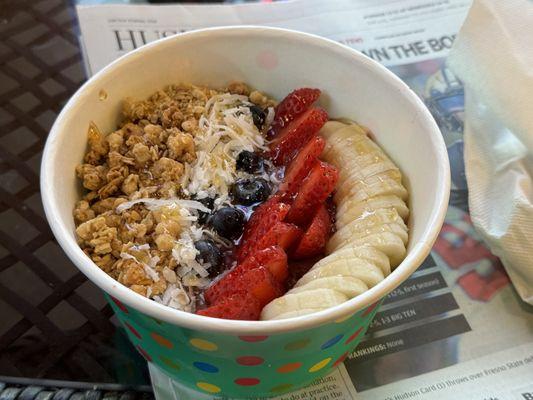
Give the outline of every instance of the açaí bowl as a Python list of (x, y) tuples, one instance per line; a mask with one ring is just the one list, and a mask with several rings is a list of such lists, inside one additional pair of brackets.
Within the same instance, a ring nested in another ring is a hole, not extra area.
[[(382, 66), (358, 52), (330, 40), (289, 30), (259, 27), (224, 27), (189, 32), (154, 42), (122, 57), (95, 75), (75, 93), (56, 120), (47, 141), (42, 161), (41, 186), (46, 215), (58, 242), (78, 268), (107, 294), (112, 306), (134, 345), (145, 357), (174, 379), (196, 390), (237, 398), (270, 396), (296, 389), (325, 374), (359, 343), (383, 298), (414, 272), (428, 254), (443, 222), (449, 195), (449, 167), (446, 149), (437, 125), (419, 98), (402, 82)], [(143, 98), (168, 84), (181, 82), (222, 87), (233, 80), (241, 80), (279, 100), (297, 87), (317, 87), (323, 91), (320, 102), (332, 117), (349, 117), (369, 127), (382, 147), (402, 170), (410, 195), (410, 236), (407, 257), (384, 281), (365, 293), (339, 306), (307, 316), (277, 321), (232, 321), (203, 317), (168, 308), (139, 295), (118, 283), (95, 265), (77, 245), (72, 210), (81, 193), (74, 167), (82, 160), (87, 143), (87, 131), (91, 120), (104, 132), (114, 130), (120, 116), (121, 102), (125, 97)]]

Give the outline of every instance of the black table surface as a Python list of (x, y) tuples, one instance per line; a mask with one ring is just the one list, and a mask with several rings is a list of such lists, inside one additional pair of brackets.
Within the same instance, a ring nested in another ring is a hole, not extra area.
[(146, 365), (132, 348), (121, 329), (115, 324), (111, 310), (98, 288), (87, 280), (73, 265), (55, 241), (45, 218), (39, 191), (39, 170), (43, 147), (51, 125), (66, 101), (86, 79), (81, 59), (74, 2), (63, 0), (0, 0), (0, 375), (15, 377), (56, 379), (71, 381), (104, 382), (140, 385), (149, 383)]

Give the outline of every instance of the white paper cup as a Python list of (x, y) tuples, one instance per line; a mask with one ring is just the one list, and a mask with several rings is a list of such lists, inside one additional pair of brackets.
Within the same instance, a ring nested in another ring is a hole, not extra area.
[[(441, 227), (447, 207), (450, 182), (447, 152), (439, 129), (423, 103), (403, 82), (382, 66), (353, 49), (320, 37), (288, 30), (259, 27), (225, 27), (188, 32), (152, 43), (126, 55), (99, 72), (77, 91), (58, 117), (48, 138), (42, 161), (41, 188), (47, 218), (59, 243), (74, 263), (88, 278), (116, 300), (113, 305), (134, 343), (142, 353), (175, 379), (191, 387), (208, 392), (240, 397), (270, 395), (294, 389), (327, 372), (341, 356), (355, 347), (377, 309), (370, 306), (378, 302), (412, 274), (428, 255)], [(81, 194), (80, 185), (75, 175), (75, 166), (80, 163), (86, 150), (88, 125), (93, 121), (103, 133), (114, 130), (119, 120), (122, 100), (127, 97), (143, 98), (168, 84), (181, 82), (221, 87), (235, 80), (241, 80), (277, 99), (300, 87), (317, 87), (323, 91), (320, 103), (332, 117), (346, 117), (356, 120), (372, 130), (377, 141), (402, 170), (410, 195), (410, 236), (407, 257), (385, 280), (363, 294), (339, 306), (306, 316), (278, 321), (232, 321), (208, 318), (171, 309), (139, 295), (115, 281), (93, 263), (77, 245), (72, 211)], [(242, 364), (243, 356), (255, 356), (260, 363), (253, 366)], [(289, 364), (299, 367), (289, 373), (282, 367)]]

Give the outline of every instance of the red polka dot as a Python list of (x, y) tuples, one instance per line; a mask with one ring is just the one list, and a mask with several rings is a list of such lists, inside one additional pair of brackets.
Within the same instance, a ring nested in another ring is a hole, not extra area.
[(376, 302), (367, 308), (362, 315), (364, 317), (366, 317), (368, 315), (377, 307), (379, 302)]
[(361, 332), (363, 328), (360, 328), (346, 340), (345, 344), (349, 344), (351, 342), (356, 338), (358, 337), (358, 336)]
[(127, 314), (129, 313), (129, 312), (125, 305), (123, 304), (117, 299), (111, 296), (110, 297), (111, 299), (121, 311)]
[(264, 359), (260, 357), (254, 356), (241, 356), (243, 357), (239, 357), (236, 359), (237, 363), (246, 366), (254, 366), (262, 364), (264, 361)]
[(127, 322), (124, 322), (124, 324), (131, 333), (139, 339), (143, 340), (142, 339), (142, 337), (138, 331), (132, 326)]
[(237, 385), (244, 386), (254, 386), (260, 383), (260, 380), (256, 378), (239, 378), (234, 381)]
[(350, 352), (346, 352), (340, 356), (334, 363), (332, 366), (334, 367), (343, 362)]
[(269, 337), (267, 336), (239, 336), (240, 339), (247, 342), (260, 342), (265, 340)]
[(138, 346), (136, 346), (137, 349), (141, 354), (148, 362), (152, 362), (152, 358), (142, 347)]

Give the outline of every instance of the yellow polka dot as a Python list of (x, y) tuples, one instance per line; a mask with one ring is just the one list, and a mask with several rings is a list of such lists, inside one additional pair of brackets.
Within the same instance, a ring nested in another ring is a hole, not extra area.
[(315, 372), (316, 372), (324, 368), (332, 359), (331, 357), (329, 358), (327, 358), (313, 365), (308, 371), (312, 373)]
[(210, 393), (219, 393), (221, 390), (221, 388), (215, 385), (205, 382), (198, 382), (196, 383), (197, 387), (198, 387), (203, 390)]
[(190, 344), (195, 347), (201, 350), (210, 351), (214, 351), (218, 350), (218, 346), (216, 344), (209, 341), (197, 338), (194, 338), (190, 339)]
[(348, 315), (344, 317), (342, 317), (334, 321), (336, 323), (341, 323), (351, 318), (352, 316), (353, 315)]

